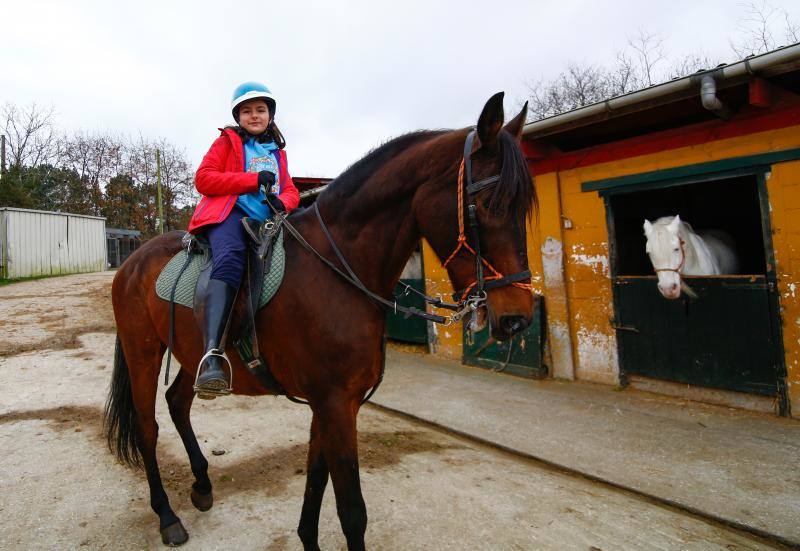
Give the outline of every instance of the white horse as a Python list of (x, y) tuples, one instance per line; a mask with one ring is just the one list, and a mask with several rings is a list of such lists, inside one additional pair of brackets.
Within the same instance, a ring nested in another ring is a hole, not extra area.
[(696, 233), (688, 223), (681, 221), (679, 216), (660, 218), (653, 223), (646, 219), (644, 223), (644, 232), (647, 239), (646, 249), (658, 278), (658, 289), (665, 298), (672, 299), (679, 298), (682, 290), (691, 296), (696, 296), (681, 279), (681, 275), (716, 275), (737, 273), (739, 264), (730, 236), (718, 230)]

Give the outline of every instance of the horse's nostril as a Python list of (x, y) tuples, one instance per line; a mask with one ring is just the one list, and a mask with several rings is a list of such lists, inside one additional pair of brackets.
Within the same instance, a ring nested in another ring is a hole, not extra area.
[(501, 325), (505, 332), (511, 335), (515, 334), (523, 330), (527, 326), (527, 322), (524, 316), (502, 316), (500, 322)]

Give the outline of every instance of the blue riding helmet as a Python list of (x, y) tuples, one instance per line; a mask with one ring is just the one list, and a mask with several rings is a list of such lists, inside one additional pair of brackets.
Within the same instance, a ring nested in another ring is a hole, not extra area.
[(269, 109), (271, 118), (275, 117), (276, 102), (270, 90), (263, 84), (256, 82), (245, 82), (235, 88), (232, 96), (231, 105), (233, 118), (238, 122), (238, 107), (244, 102), (258, 98), (265, 100)]

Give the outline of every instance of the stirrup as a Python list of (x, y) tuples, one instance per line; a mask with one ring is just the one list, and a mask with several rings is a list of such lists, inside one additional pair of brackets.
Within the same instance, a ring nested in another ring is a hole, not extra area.
[[(233, 375), (233, 371), (231, 363), (227, 355), (224, 350), (214, 349), (210, 349), (201, 359), (198, 365), (193, 388), (199, 399), (213, 399), (219, 396), (229, 395), (232, 391)], [(209, 356), (217, 356), (225, 360), (228, 366), (229, 376), (230, 382), (220, 386), (216, 381), (209, 381), (210, 385), (205, 385), (201, 388), (196, 384), (200, 374), (200, 367)]]

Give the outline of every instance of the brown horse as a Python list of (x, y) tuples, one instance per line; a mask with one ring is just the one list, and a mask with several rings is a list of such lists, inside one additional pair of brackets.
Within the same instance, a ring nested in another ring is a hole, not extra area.
[[(480, 230), (477, 244), (473, 235), (453, 254), (459, 240), (459, 217), (467, 219), (467, 201), (458, 190), (463, 148), (469, 130), (413, 132), (386, 143), (349, 168), (320, 195), (317, 206), (345, 259), (368, 289), (389, 298), (410, 255), (424, 236), (441, 260), (447, 259), (448, 274), (456, 290), (469, 288), (476, 280), (476, 260), (469, 250), (477, 248), (498, 273), (517, 274), (528, 270), (524, 229), (535, 207), (535, 191), (518, 143), (527, 107), (503, 128), (502, 92), (488, 100), (479, 118), (470, 162), (475, 181), (499, 174), (499, 182), (474, 193)], [(329, 475), (333, 482), (339, 519), (350, 550), (363, 549), (367, 518), (359, 477), (356, 419), (365, 393), (379, 381), (384, 355), (385, 310), (287, 236), (285, 281), (273, 299), (256, 317), (262, 353), (277, 380), (290, 395), (307, 399), (313, 412), (308, 453), (306, 488), (298, 532), (305, 549), (318, 549), (318, 525), (321, 503)], [(144, 466), (150, 489), (151, 507), (159, 517), (162, 540), (168, 545), (181, 545), (189, 536), (171, 507), (161, 481), (156, 456), (157, 429), (155, 403), (159, 374), (168, 339), (168, 303), (156, 296), (155, 283), (162, 268), (181, 247), (182, 231), (149, 240), (124, 263), (114, 278), (112, 295), (118, 334), (114, 371), (105, 417), (108, 442), (122, 463)], [(182, 367), (166, 394), (170, 414), (186, 448), (195, 478), (190, 500), (201, 512), (209, 509), (213, 502), (207, 463), (189, 421), (195, 371), (202, 354), (202, 339), (191, 309), (176, 306), (174, 355)], [(530, 289), (520, 282), (490, 288), (480, 314), (500, 341), (529, 324), (533, 303)], [(337, 258), (312, 209), (291, 214), (289, 220), (316, 250), (335, 263)], [(234, 393), (257, 396), (268, 392), (229, 349), (234, 371)]]

